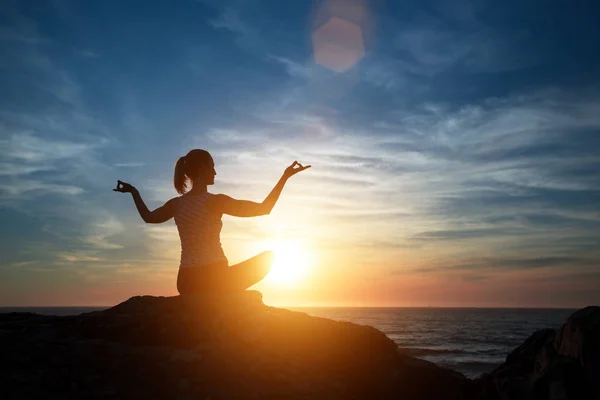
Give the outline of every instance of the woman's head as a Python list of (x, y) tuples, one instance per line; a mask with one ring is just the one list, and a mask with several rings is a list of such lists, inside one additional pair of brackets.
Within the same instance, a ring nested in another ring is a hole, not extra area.
[(174, 181), (174, 186), (178, 193), (183, 194), (189, 191), (195, 185), (209, 185), (214, 184), (214, 178), (216, 174), (214, 167), (214, 162), (209, 152), (201, 149), (193, 149), (184, 156), (179, 158), (175, 166)]

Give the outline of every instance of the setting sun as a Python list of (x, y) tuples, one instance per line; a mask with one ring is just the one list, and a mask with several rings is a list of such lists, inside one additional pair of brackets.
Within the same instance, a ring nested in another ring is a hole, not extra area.
[(274, 252), (274, 259), (271, 270), (265, 279), (268, 282), (279, 285), (284, 284), (284, 285), (293, 284), (307, 275), (311, 267), (311, 256), (305, 247), (300, 242), (292, 240), (281, 240), (277, 241), (269, 241), (266, 247)]

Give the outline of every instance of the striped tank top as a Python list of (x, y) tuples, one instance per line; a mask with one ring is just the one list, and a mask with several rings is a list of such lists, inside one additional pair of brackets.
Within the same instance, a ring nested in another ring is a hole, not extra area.
[(206, 200), (214, 194), (207, 193), (197, 196), (181, 195), (177, 201), (177, 207), (174, 215), (174, 219), (179, 233), (181, 244), (181, 257), (180, 268), (193, 267), (213, 263), (222, 262), (229, 263), (223, 251), (220, 240), (220, 234), (222, 226), (221, 218), (209, 212), (205, 205)]

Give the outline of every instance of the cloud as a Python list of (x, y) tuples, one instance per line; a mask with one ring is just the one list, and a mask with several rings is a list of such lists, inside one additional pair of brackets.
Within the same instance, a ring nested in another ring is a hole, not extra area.
[(315, 70), (315, 65), (308, 65), (296, 62), (284, 57), (269, 54), (266, 59), (275, 61), (284, 66), (285, 70), (290, 76), (305, 79), (310, 78), (314, 74)]
[(126, 163), (118, 163), (114, 164), (115, 167), (122, 168), (134, 168), (143, 167), (147, 164), (146, 163), (138, 162), (130, 162)]
[(99, 221), (91, 223), (87, 233), (87, 237), (84, 238), (84, 242), (92, 245), (94, 248), (107, 250), (119, 249), (123, 248), (123, 245), (109, 241), (110, 238), (124, 231), (125, 229), (124, 225), (115, 217), (111, 215), (107, 215)]
[(598, 267), (598, 260), (593, 258), (576, 256), (549, 256), (545, 257), (517, 258), (485, 258), (470, 260), (465, 260), (452, 264), (442, 264), (435, 266), (431, 266), (413, 269), (414, 272), (428, 273), (470, 271), (478, 271), (483, 273), (493, 271), (497, 272), (501, 270), (505, 271), (510, 270), (520, 271), (524, 269), (537, 269), (566, 267), (570, 268), (585, 267)]
[(80, 53), (82, 57), (90, 59), (95, 59), (100, 57), (100, 54), (94, 51), (89, 49), (84, 49), (86, 50), (81, 50)]
[(493, 228), (482, 228), (480, 229), (460, 229), (424, 232), (417, 235), (412, 239), (421, 240), (449, 240), (470, 239), (474, 239), (490, 237), (508, 236), (512, 236), (521, 232), (519, 229)]
[(407, 53), (413, 63), (408, 72), (419, 74), (432, 75), (451, 69), (461, 73), (497, 73), (530, 67), (541, 61), (531, 52), (525, 52), (524, 47), (530, 48), (531, 38), (524, 32), (502, 33), (487, 27), (482, 26), (474, 31), (461, 32), (425, 24), (405, 29), (396, 35), (393, 44), (395, 49)]
[[(407, 103), (438, 98), (452, 101), (462, 97), (479, 96), (486, 97), (485, 92), (498, 90), (493, 78), (497, 75), (510, 73), (514, 75), (542, 65), (556, 53), (556, 44), (547, 44), (553, 40), (535, 24), (511, 24), (499, 19), (499, 14), (491, 4), (485, 2), (477, 5), (445, 7), (438, 2), (403, 10), (402, 14), (386, 13), (379, 16), (379, 32), (376, 50), (369, 52), (359, 67), (363, 82), (396, 95), (394, 102), (402, 101)], [(512, 78), (506, 75), (500, 77), (508, 88), (512, 88)], [(513, 7), (515, 20), (521, 17), (519, 7)]]
[(240, 19), (239, 14), (239, 10), (231, 8), (227, 8), (215, 19), (208, 22), (213, 28), (218, 29), (225, 29), (235, 33), (243, 35), (249, 33), (249, 29), (245, 25)]
[(26, 175), (31, 174), (37, 172), (46, 171), (50, 171), (55, 168), (51, 166), (39, 165), (25, 165), (17, 163), (4, 162), (0, 164), (0, 176), (11, 176)]
[(11, 159), (33, 164), (41, 164), (71, 158), (80, 157), (93, 148), (90, 144), (72, 142), (57, 140), (49, 140), (34, 136), (29, 132), (15, 133), (7, 140), (0, 140), (0, 144), (3, 148), (1, 156)]
[[(16, 198), (24, 196), (39, 196), (49, 192), (61, 194), (76, 195), (83, 193), (85, 189), (71, 183), (62, 182), (64, 178), (69, 181), (70, 170), (65, 170), (65, 165), (84, 162), (91, 156), (91, 152), (100, 145), (96, 143), (84, 143), (65, 140), (54, 140), (36, 136), (29, 132), (9, 134), (8, 139), (0, 139), (0, 163), (4, 166), (3, 171), (0, 175), (0, 189), (2, 198)], [(53, 173), (44, 180), (40, 180), (39, 176), (44, 173)]]
[(93, 256), (81, 254), (80, 252), (76, 253), (61, 253), (57, 255), (58, 258), (71, 263), (81, 263), (79, 262), (87, 263), (94, 262), (103, 261), (101, 258)]
[(24, 195), (28, 195), (30, 198), (34, 196), (42, 196), (48, 193), (53, 193), (71, 195), (78, 195), (84, 193), (84, 189), (71, 185), (53, 184), (34, 180), (19, 180), (10, 184), (4, 183), (0, 183), (0, 200), (19, 198), (23, 197)]
[(366, 59), (362, 62), (361, 77), (363, 81), (376, 87), (384, 89), (388, 91), (396, 92), (400, 89), (410, 86), (415, 86), (415, 79), (412, 79), (404, 72), (412, 68), (404, 61), (383, 55), (373, 56), (366, 56)]
[(216, 19), (209, 21), (209, 25), (213, 28), (219, 30), (224, 30), (233, 35), (234, 41), (238, 48), (250, 54), (257, 54), (262, 57), (266, 49), (270, 47), (267, 43), (267, 41), (263, 34), (261, 34), (259, 27), (255, 25), (250, 25), (241, 19), (240, 14), (240, 9), (227, 7), (220, 14)]

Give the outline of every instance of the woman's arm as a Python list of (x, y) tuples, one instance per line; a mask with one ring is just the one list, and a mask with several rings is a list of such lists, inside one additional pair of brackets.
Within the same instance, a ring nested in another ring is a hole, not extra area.
[(149, 210), (145, 204), (138, 190), (134, 186), (118, 180), (117, 188), (112, 190), (124, 193), (131, 193), (140, 216), (146, 223), (162, 223), (167, 221), (174, 216), (175, 198), (169, 200), (162, 206), (152, 211)]
[[(312, 166), (303, 166), (296, 161), (286, 169), (282, 176), (269, 194), (262, 203), (258, 203), (246, 200), (237, 200), (222, 194), (216, 196), (217, 204), (217, 208), (220, 213), (226, 214), (239, 217), (251, 217), (270, 214), (270, 213), (278, 200), (285, 184), (290, 177), (303, 170)], [(298, 164), (299, 168), (293, 168)]]
[(132, 192), (133, 199), (137, 209), (142, 219), (147, 223), (152, 223), (154, 224), (163, 223), (171, 219), (174, 215), (175, 198), (169, 200), (162, 206), (152, 211), (148, 209), (137, 189)]
[(216, 195), (216, 207), (220, 213), (226, 214), (238, 217), (251, 217), (271, 214), (270, 213), (278, 199), (284, 186), (287, 181), (288, 177), (282, 176), (276, 185), (262, 203), (245, 200), (238, 200), (223, 194)]

